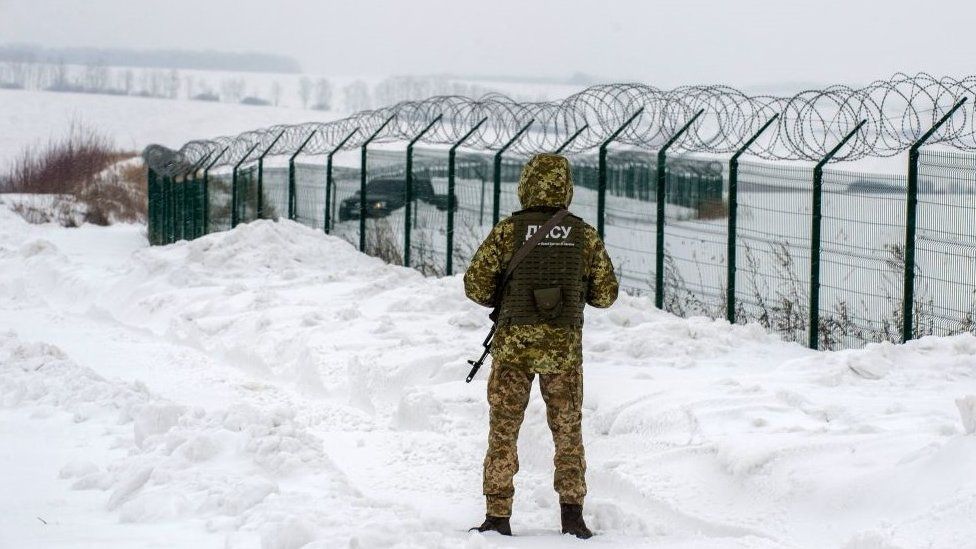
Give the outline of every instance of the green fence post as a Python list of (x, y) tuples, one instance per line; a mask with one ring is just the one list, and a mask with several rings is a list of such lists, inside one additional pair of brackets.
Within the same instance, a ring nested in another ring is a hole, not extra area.
[(182, 239), (182, 223), (183, 219), (182, 215), (182, 187), (177, 176), (174, 176), (172, 180), (173, 184), (173, 213), (174, 211), (173, 228), (174, 236), (173, 243)]
[(161, 222), (159, 236), (159, 243), (164, 245), (169, 243), (170, 233), (169, 225), (170, 215), (170, 188), (167, 175), (159, 175), (160, 201), (161, 204), (160, 217)]
[(171, 243), (174, 243), (179, 240), (179, 222), (180, 218), (179, 205), (179, 188), (177, 180), (179, 176), (173, 175), (170, 180), (171, 182), (171, 232), (172, 234)]
[(225, 146), (212, 162), (207, 165), (204, 171), (203, 184), (203, 226), (200, 236), (202, 236), (209, 233), (209, 222), (210, 218), (209, 213), (210, 206), (209, 195), (209, 172), (223, 156), (229, 148), (229, 146)]
[(191, 200), (193, 204), (192, 211), (193, 215), (192, 219), (191, 234), (191, 238), (195, 239), (199, 237), (203, 228), (203, 195), (202, 191), (203, 185), (203, 179), (195, 174), (191, 185), (192, 193)]
[(331, 216), (332, 210), (329, 206), (334, 202), (333, 191), (333, 156), (344, 147), (347, 142), (359, 131), (359, 128), (355, 128), (337, 145), (328, 153), (326, 167), (326, 189), (324, 211), (324, 231), (327, 235), (331, 229)]
[(359, 248), (361, 252), (365, 252), (366, 234), (367, 194), (366, 190), (367, 178), (367, 147), (397, 115), (393, 115), (386, 119), (377, 130), (372, 133), (361, 145), (360, 201), (359, 238)]
[(455, 219), (456, 201), (456, 190), (455, 186), (456, 168), (456, 150), (481, 127), (489, 118), (484, 117), (452, 146), (449, 150), (448, 159), (448, 212), (447, 227), (446, 274), (450, 277), (453, 273), (454, 224)]
[(205, 228), (207, 199), (205, 190), (206, 188), (206, 179), (207, 175), (205, 171), (202, 177), (194, 179), (194, 201), (195, 205), (194, 212), (194, 217), (193, 238), (198, 238), (203, 236)]
[(563, 151), (565, 149), (579, 137), (589, 126), (588, 124), (585, 124), (573, 134), (564, 142), (556, 149), (555, 154), (561, 154)]
[(178, 232), (177, 231), (178, 212), (177, 205), (177, 192), (176, 175), (169, 177), (169, 188), (170, 186), (169, 201), (170, 207), (169, 214), (169, 243), (173, 243), (177, 241)]
[(288, 219), (294, 221), (297, 217), (297, 199), (295, 171), (295, 159), (301, 152), (309, 142), (318, 130), (314, 129), (289, 158), (288, 187)]
[(169, 180), (170, 184), (170, 207), (169, 211), (170, 215), (170, 244), (179, 240), (179, 219), (180, 219), (178, 187), (176, 185), (176, 175), (172, 175)]
[(211, 151), (194, 164), (189, 174), (184, 176), (183, 190), (184, 208), (184, 239), (191, 240), (197, 237), (197, 229), (202, 213), (200, 206), (202, 198), (199, 191), (200, 183), (197, 176), (198, 172), (210, 158), (214, 153)]
[(199, 177), (199, 172), (194, 172), (191, 176), (189, 185), (187, 188), (190, 203), (188, 213), (189, 225), (189, 229), (186, 236), (187, 240), (196, 239), (198, 227), (202, 212), (200, 208), (201, 197), (199, 191), (201, 181)]
[(162, 244), (168, 244), (173, 241), (173, 209), (172, 198), (173, 190), (169, 176), (164, 175), (162, 180), (163, 200), (163, 239)]
[(729, 323), (735, 323), (736, 264), (737, 256), (736, 236), (737, 230), (737, 190), (738, 160), (771, 124), (779, 118), (778, 112), (772, 117), (734, 153), (729, 162), (729, 212), (727, 242), (727, 272), (726, 317)]
[[(210, 151), (207, 155), (202, 158), (194, 167), (192, 174), (192, 181), (190, 191), (191, 206), (190, 211), (191, 218), (190, 223), (189, 239), (194, 239), (200, 236), (203, 228), (203, 221), (204, 213), (203, 209), (204, 197), (201, 190), (205, 185), (204, 181), (198, 178), (199, 170), (205, 166), (213, 155), (214, 151)], [(207, 176), (205, 172), (204, 178)]]
[(254, 143), (234, 166), (232, 171), (231, 206), (231, 228), (235, 228), (239, 224), (240, 220), (239, 210), (240, 208), (239, 199), (238, 176), (239, 169), (257, 147), (259, 143)]
[(814, 166), (813, 177), (812, 219), (811, 234), (811, 266), (809, 304), (809, 332), (808, 344), (811, 349), (818, 350), (819, 334), (819, 314), (820, 272), (822, 209), (822, 184), (823, 168), (849, 140), (853, 138), (867, 122), (863, 120)]
[(918, 191), (918, 171), (919, 149), (940, 127), (946, 123), (957, 110), (961, 108), (968, 98), (964, 97), (960, 100), (910, 147), (907, 186), (905, 255), (903, 299), (903, 312), (902, 343), (914, 338), (914, 321), (913, 317), (915, 270), (916, 241)]
[(265, 156), (269, 154), (271, 150), (284, 134), (286, 130), (282, 130), (267, 148), (263, 152), (259, 157), (258, 162), (258, 172), (256, 217), (258, 219), (264, 219), (263, 188), (263, 165)]
[(190, 217), (188, 214), (189, 207), (188, 200), (188, 180), (191, 173), (184, 173), (181, 178), (181, 182), (179, 186), (180, 206), (180, 219), (179, 228), (180, 240), (189, 240), (188, 234), (190, 233), (188, 226), (191, 221)]
[(598, 185), (597, 228), (600, 238), (603, 239), (605, 234), (605, 208), (607, 181), (607, 154), (608, 146), (639, 116), (643, 113), (645, 107), (641, 107), (632, 115), (600, 145), (598, 159)]
[(231, 216), (230, 225), (232, 229), (236, 227), (239, 221), (238, 216), (238, 175), (239, 167), (243, 161), (243, 159), (235, 164), (232, 169), (231, 192)]
[(190, 178), (191, 173), (184, 173), (179, 186), (180, 206), (180, 240), (190, 240), (189, 236), (190, 230), (189, 225), (193, 222), (189, 212), (190, 208), (188, 191)]
[(158, 234), (159, 225), (157, 216), (159, 211), (160, 201), (158, 181), (156, 173), (151, 167), (147, 167), (147, 237), (150, 245), (159, 245)]
[(663, 309), (664, 290), (663, 286), (664, 272), (665, 209), (666, 193), (666, 152), (687, 130), (705, 110), (701, 109), (678, 130), (660, 149), (657, 156), (657, 170), (656, 174), (657, 182), (656, 192), (657, 196), (656, 246), (655, 305), (658, 309)]
[(170, 224), (170, 236), (169, 243), (175, 243), (178, 239), (178, 219), (179, 214), (177, 206), (178, 206), (178, 201), (176, 175), (169, 177), (170, 197), (170, 216), (169, 220)]
[(404, 221), (404, 251), (403, 256), (404, 266), (410, 267), (410, 254), (412, 226), (411, 227), (412, 205), (414, 196), (413, 189), (413, 147), (423, 136), (429, 132), (434, 125), (442, 119), (442, 115), (438, 114), (419, 134), (409, 141), (406, 150), (406, 177)]
[(500, 217), (501, 172), (502, 156), (530, 127), (534, 122), (534, 118), (524, 126), (507, 142), (497, 152), (494, 156), (494, 175), (493, 198), (493, 226), (498, 224)]
[(181, 178), (181, 182), (178, 188), (179, 190), (179, 209), (180, 213), (179, 224), (179, 240), (188, 240), (187, 236), (188, 230), (187, 231), (188, 217), (187, 212), (188, 208), (187, 199), (187, 184), (189, 173), (184, 173)]

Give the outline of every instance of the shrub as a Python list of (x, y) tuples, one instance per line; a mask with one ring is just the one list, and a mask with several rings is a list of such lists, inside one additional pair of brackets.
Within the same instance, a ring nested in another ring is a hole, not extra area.
[(82, 221), (102, 225), (116, 221), (135, 222), (146, 218), (146, 184), (145, 169), (134, 153), (118, 150), (108, 138), (89, 128), (74, 123), (62, 138), (50, 141), (43, 147), (27, 147), (14, 161), (5, 174), (0, 175), (0, 192), (34, 195), (55, 195), (49, 200), (20, 200), (14, 209), (31, 223), (56, 222), (64, 226), (75, 226)]

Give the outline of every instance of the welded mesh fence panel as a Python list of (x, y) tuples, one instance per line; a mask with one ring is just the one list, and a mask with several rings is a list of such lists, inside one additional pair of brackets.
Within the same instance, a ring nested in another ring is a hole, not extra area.
[(722, 195), (723, 183), (722, 173), (723, 167), (719, 162), (674, 158), (667, 158), (667, 171), (664, 276), (664, 309), (680, 316), (701, 315), (715, 317), (723, 317), (725, 310), (727, 224), (728, 211)]
[(325, 204), (326, 169), (323, 162), (314, 164), (310, 163), (295, 163), (295, 220), (300, 223), (313, 228), (321, 230), (324, 228)]
[(741, 162), (739, 166), (738, 191), (736, 298), (736, 317), (738, 322), (754, 321), (792, 341), (805, 342), (808, 334), (811, 232), (812, 168)]
[(258, 190), (257, 179), (257, 165), (252, 165), (245, 167), (241, 167), (238, 172), (237, 191), (237, 222), (244, 223), (257, 219)]
[(190, 207), (188, 212), (189, 220), (188, 226), (189, 230), (187, 238), (197, 238), (204, 235), (204, 230), (203, 224), (204, 220), (204, 187), (202, 173), (189, 180), (189, 201)]
[(405, 177), (405, 151), (370, 150), (368, 154), (367, 181), (365, 200), (366, 206), (366, 230), (365, 253), (378, 257), (389, 263), (403, 264), (404, 207), (406, 200)]
[(288, 167), (273, 165), (269, 166), (269, 162), (267, 159), (263, 168), (262, 191), (262, 210), (260, 214), (263, 219), (272, 219), (287, 218), (288, 210)]
[(161, 201), (159, 217), (160, 221), (159, 237), (161, 242), (168, 243), (173, 242), (173, 212), (174, 186), (170, 177), (157, 176), (161, 186), (160, 197)]
[(413, 199), (412, 204), (410, 266), (429, 276), (443, 276), (446, 272), (446, 258), (447, 254), (446, 233), (447, 229), (448, 183), (447, 178), (448, 164), (447, 151), (427, 151), (415, 150), (413, 161)]
[(455, 196), (456, 206), (454, 226), (454, 250), (453, 263), (455, 272), (461, 272), (465, 270), (478, 247), (491, 228), (492, 214), (492, 164), (489, 156), (481, 154), (458, 154), (456, 160), (455, 183)]
[(148, 210), (150, 223), (148, 233), (151, 244), (157, 245), (169, 243), (167, 228), (168, 202), (169, 188), (168, 179), (152, 170), (148, 170), (147, 200), (156, 202), (148, 204)]
[(904, 234), (906, 191), (905, 176), (870, 174), (825, 170), (823, 178), (820, 274), (819, 346), (823, 349), (852, 348), (873, 341), (901, 341), (904, 269)]
[(945, 151), (925, 151), (920, 154), (915, 273), (916, 277), (913, 308), (914, 332), (916, 337), (927, 335), (944, 335), (965, 332), (976, 333), (976, 155)]
[(209, 174), (208, 181), (208, 203), (209, 207), (207, 232), (215, 232), (231, 229), (232, 185), (232, 174), (229, 170)]
[[(605, 244), (614, 264), (622, 288), (632, 294), (642, 294), (653, 293), (655, 283), (656, 215), (656, 194), (655, 165), (650, 154), (612, 152), (608, 155), (607, 168), (607, 184), (605, 214)], [(598, 169), (589, 169), (581, 172), (579, 177), (584, 186), (596, 193)]]
[(188, 238), (187, 224), (188, 210), (188, 186), (186, 178), (180, 178), (176, 186), (176, 212), (175, 223), (177, 236), (176, 240), (183, 240)]
[[(904, 312), (906, 178), (898, 175), (874, 175), (826, 169), (823, 182), (818, 341), (821, 348), (852, 348), (870, 341), (900, 341)], [(810, 320), (812, 168), (741, 161), (738, 176), (736, 315), (739, 322), (754, 321), (792, 341), (806, 342)], [(920, 163), (915, 270), (914, 337), (976, 331), (976, 155), (924, 150)], [(677, 156), (668, 160), (664, 268), (664, 308), (679, 315), (725, 316), (728, 208), (723, 190), (724, 163)], [(652, 152), (614, 151), (608, 159), (605, 218), (606, 242), (624, 289), (634, 293), (652, 293), (655, 284), (656, 198), (656, 157)], [(258, 219), (258, 168), (253, 163), (238, 170), (235, 195), (229, 167), (212, 172), (205, 187), (201, 173), (173, 178), (149, 175), (150, 239), (155, 243), (173, 242), (231, 228), (235, 203), (238, 223)], [(416, 149), (409, 263), (429, 276), (446, 273), (448, 237), (448, 157), (445, 149)], [(371, 150), (367, 174), (365, 251), (395, 264), (404, 262), (406, 185), (405, 151)], [(493, 153), (465, 152), (457, 155), (453, 244), (453, 271), (462, 272), (492, 226), (495, 205)], [(334, 166), (330, 232), (359, 247), (360, 177), (357, 168)], [(317, 229), (325, 228), (326, 163), (306, 162), (295, 166), (295, 219)], [(575, 188), (572, 210), (593, 226), (598, 224), (598, 167), (595, 154), (571, 158)], [(267, 219), (288, 215), (288, 169), (278, 160), (264, 168), (262, 201)], [(522, 208), (516, 188), (526, 158), (513, 154), (503, 157), (497, 208), (501, 219)]]
[[(501, 170), (501, 180), (499, 202), (499, 220), (504, 219), (513, 213), (522, 209), (523, 206), (518, 196), (518, 184), (523, 166), (527, 162), (528, 158), (518, 156), (514, 154), (510, 154), (502, 157)], [(489, 230), (491, 225), (489, 217)]]
[(333, 167), (333, 184), (330, 219), (330, 234), (342, 238), (358, 248), (359, 244), (359, 223), (360, 211), (359, 207), (360, 171), (356, 169)]
[(572, 201), (570, 205), (571, 211), (593, 227), (597, 227), (598, 209), (598, 197), (597, 186), (590, 183), (597, 180), (590, 174), (596, 174), (598, 170), (598, 163), (596, 158), (591, 156), (570, 157), (574, 187)]

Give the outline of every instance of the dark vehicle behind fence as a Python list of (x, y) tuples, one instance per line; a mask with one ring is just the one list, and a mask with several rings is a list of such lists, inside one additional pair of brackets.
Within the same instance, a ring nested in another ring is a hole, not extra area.
[[(406, 179), (376, 179), (368, 183), (366, 189), (366, 218), (378, 218), (385, 217), (397, 209), (403, 207), (406, 201)], [(435, 194), (430, 179), (416, 177), (413, 181), (413, 195), (415, 200), (419, 200), (435, 206), (439, 210), (448, 210), (448, 196)], [(360, 218), (360, 192), (357, 191), (353, 196), (342, 201), (339, 210), (339, 221), (346, 221)], [(455, 211), (457, 206), (455, 201)]]

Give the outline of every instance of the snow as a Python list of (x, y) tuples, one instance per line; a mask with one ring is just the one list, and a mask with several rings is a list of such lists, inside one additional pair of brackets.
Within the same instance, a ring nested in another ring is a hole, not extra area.
[(62, 138), (73, 125), (81, 124), (110, 138), (119, 148), (139, 152), (152, 142), (178, 149), (187, 141), (229, 135), (280, 124), (294, 124), (313, 121), (327, 121), (340, 117), (340, 113), (271, 106), (264, 107), (186, 100), (18, 90), (0, 90), (0, 122), (5, 130), (0, 134), (0, 170), (6, 168), (22, 151), (25, 145), (45, 145), (49, 140)]
[[(294, 124), (335, 120), (352, 114), (343, 106), (344, 87), (355, 81), (362, 81), (373, 91), (385, 78), (375, 75), (331, 75), (326, 78), (333, 87), (333, 110), (323, 111), (302, 108), (298, 91), (299, 79), (308, 78), (315, 82), (323, 76), (271, 73), (180, 70), (183, 85), (192, 80), (194, 93), (206, 90), (219, 92), (220, 82), (235, 78), (246, 84), (245, 94), (271, 99), (269, 90), (276, 84), (280, 85), (282, 93), (280, 106), (251, 106), (227, 102), (212, 102), (187, 99), (181, 86), (179, 99), (23, 90), (0, 89), (0, 122), (5, 130), (0, 135), (0, 171), (20, 154), (26, 144), (43, 145), (49, 140), (64, 137), (72, 124), (84, 124), (111, 138), (119, 148), (140, 152), (145, 146), (155, 143), (178, 149), (188, 141), (235, 134), (281, 124)], [(463, 78), (450, 78), (450, 82), (506, 93), (527, 100), (561, 99), (581, 90), (584, 86), (549, 83), (528, 83), (470, 80)], [(70, 70), (81, 72), (86, 67), (68, 66)], [(111, 71), (120, 72), (129, 68), (109, 67)]]
[[(0, 547), (212, 547), (245, 548), (422, 547), (561, 547), (576, 542), (558, 536), (558, 503), (551, 487), (552, 445), (540, 396), (534, 392), (522, 431), (512, 538), (466, 533), (482, 517), (481, 468), (488, 427), (484, 372), (470, 386), (462, 380), (488, 326), (486, 311), (464, 300), (460, 276), (435, 279), (358, 254), (347, 242), (294, 223), (262, 221), (171, 246), (148, 248), (141, 224), (62, 229), (52, 225), (29, 225), (0, 207), (0, 505)], [(976, 337), (965, 335), (836, 352), (814, 352), (766, 333), (756, 325), (736, 326), (705, 318), (681, 319), (657, 310), (647, 298), (623, 296), (612, 309), (586, 311), (584, 423), (589, 489), (584, 516), (599, 535), (588, 543), (602, 547), (904, 549), (918, 547), (974, 547), (976, 525)]]

